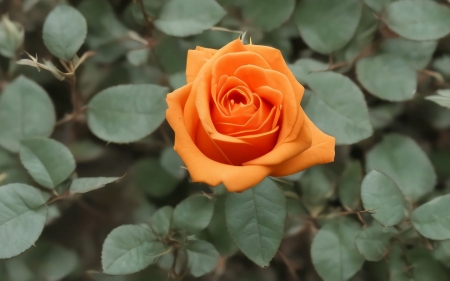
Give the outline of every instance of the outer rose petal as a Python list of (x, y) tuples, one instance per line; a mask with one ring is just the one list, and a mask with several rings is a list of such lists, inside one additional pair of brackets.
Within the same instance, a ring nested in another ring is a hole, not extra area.
[(284, 176), (292, 174), (306, 169), (310, 167), (315, 165), (328, 163), (334, 161), (335, 151), (334, 152), (335, 142), (335, 138), (325, 134), (316, 127), (309, 118), (306, 117), (305, 124), (311, 130), (312, 136), (312, 142), (311, 147), (302, 153), (278, 165), (272, 166), (272, 171), (270, 175), (275, 176)]
[(193, 81), (204, 64), (218, 51), (214, 49), (205, 48), (201, 47), (197, 47), (196, 50), (190, 50), (188, 51), (188, 55), (186, 71), (186, 75), (187, 83), (189, 83)]
[(243, 191), (257, 184), (270, 174), (272, 168), (261, 166), (236, 166), (221, 164), (206, 157), (197, 147), (192, 140), (186, 129), (183, 110), (192, 88), (192, 82), (168, 95), (166, 100), (168, 104), (168, 108), (166, 112), (166, 117), (169, 123), (175, 132), (175, 144), (174, 148), (183, 160), (189, 171), (193, 181), (198, 182), (203, 182), (211, 186), (216, 186), (223, 182), (229, 191), (236, 192)]

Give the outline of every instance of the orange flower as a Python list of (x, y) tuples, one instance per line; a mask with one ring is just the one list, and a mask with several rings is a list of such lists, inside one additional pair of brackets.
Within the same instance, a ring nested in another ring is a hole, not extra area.
[(181, 157), (195, 182), (203, 182), (211, 186), (216, 186), (223, 182), (229, 191), (243, 191), (257, 184), (267, 176), (283, 176), (295, 173), (317, 164), (327, 163), (334, 160), (334, 138), (322, 133), (311, 121), (300, 106), (304, 90), (288, 68), (279, 50), (265, 46), (253, 45), (243, 45), (238, 39), (218, 50), (199, 47), (188, 52), (186, 75), (188, 84), (167, 95), (168, 109), (166, 115), (168, 121), (175, 132), (175, 149)]

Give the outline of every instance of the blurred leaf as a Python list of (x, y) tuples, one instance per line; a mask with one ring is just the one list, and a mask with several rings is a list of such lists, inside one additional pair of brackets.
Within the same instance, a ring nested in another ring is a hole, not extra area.
[(448, 280), (449, 276), (445, 268), (437, 261), (433, 259), (431, 250), (417, 248), (407, 252), (407, 258), (411, 265), (414, 281), (444, 280)]
[(357, 222), (347, 217), (343, 217), (330, 220), (321, 228), (314, 238), (311, 248), (311, 255), (313, 264), (319, 275), (325, 281), (345, 281), (351, 278), (362, 266), (364, 262), (364, 257), (358, 251), (355, 240), (360, 231), (360, 227)]
[(374, 129), (382, 129), (390, 125), (394, 120), (397, 117), (403, 112), (404, 108), (403, 104), (399, 103), (390, 103), (388, 104), (384, 104), (374, 107), (369, 108), (369, 114), (371, 123)]
[(2, 175), (0, 181), (0, 185), (5, 185), (11, 183), (28, 183), (28, 174), (21, 164), (18, 157), (4, 150), (0, 146), (0, 174)]
[(126, 56), (129, 63), (134, 66), (138, 67), (139, 66), (145, 65), (150, 55), (150, 51), (148, 48), (144, 48), (144, 49), (133, 50), (129, 51), (128, 52)]
[(173, 37), (169, 37), (159, 41), (155, 48), (155, 54), (157, 58), (165, 72), (172, 74), (176, 73), (181, 72), (185, 73), (187, 57), (187, 50), (182, 44), (181, 40), (177, 38)]
[(159, 236), (164, 238), (168, 235), (171, 228), (171, 222), (173, 214), (174, 209), (170, 206), (166, 206), (157, 210), (153, 215), (151, 219), (151, 227), (154, 232)]
[(168, 89), (157, 85), (148, 84), (146, 85), (125, 85), (109, 88), (100, 92), (93, 98), (89, 101), (87, 115), (89, 128), (98, 137), (106, 141), (120, 143), (127, 143), (139, 140), (152, 133), (165, 119), (165, 111), (167, 107), (165, 100)]
[(169, 76), (169, 83), (172, 89), (176, 89), (180, 88), (185, 85), (186, 85), (186, 76), (185, 72), (177, 72), (179, 73), (175, 73)]
[(447, 268), (450, 267), (450, 240), (445, 240), (437, 242), (437, 245), (432, 253), (432, 254), (434, 258), (435, 259), (439, 261), (447, 267)]
[(374, 37), (377, 30), (378, 21), (371, 10), (364, 6), (361, 19), (354, 35), (350, 42), (341, 50), (337, 51), (336, 57), (341, 61), (351, 62), (358, 57), (361, 53), (368, 45), (372, 43)]
[(82, 14), (76, 10), (76, 9), (66, 5), (60, 5), (55, 7), (47, 17), (44, 23), (43, 30), (43, 39), (45, 45), (51, 53), (61, 59), (68, 61), (72, 59), (83, 43), (86, 37), (87, 31), (87, 24)]
[(356, 71), (359, 82), (371, 93), (379, 98), (391, 101), (403, 101), (412, 99), (416, 92), (417, 82), (417, 76), (415, 71), (410, 67), (406, 61), (399, 57), (391, 54), (380, 54), (372, 57), (366, 57), (358, 61), (356, 65)]
[(75, 161), (68, 148), (55, 140), (42, 138), (29, 138), (21, 141), (20, 154), (20, 158), (22, 163), (36, 182), (48, 189), (53, 189), (69, 177), (74, 171), (76, 167)]
[(386, 23), (391, 29), (403, 37), (412, 40), (435, 40), (443, 37), (450, 33), (450, 8), (432, 1), (416, 0), (403, 0), (399, 1), (395, 1), (389, 4), (386, 9)]
[(16, 52), (20, 47), (21, 49), (24, 39), (24, 28), (20, 23), (9, 20), (8, 14), (3, 14), (1, 18), (0, 25), (0, 55), (4, 56), (8, 58), (15, 58)]
[(346, 168), (339, 182), (338, 187), (338, 191), (339, 199), (342, 205), (351, 210), (355, 210), (359, 208), (360, 204), (360, 192), (361, 184), (363, 176), (363, 172), (361, 164), (359, 161), (352, 161), (347, 163)]
[(229, 232), (227, 228), (226, 222), (225, 207), (225, 200), (226, 196), (219, 196), (215, 203), (213, 216), (209, 224), (207, 229), (211, 237), (211, 239), (215, 247), (219, 252), (223, 256), (231, 256), (236, 253), (238, 249)]
[(70, 185), (70, 193), (73, 194), (80, 193), (84, 193), (104, 187), (107, 184), (111, 183), (120, 179), (119, 177), (97, 177), (95, 178), (78, 178), (73, 180)]
[(356, 0), (343, 0), (339, 1), (329, 0), (305, 0), (298, 3), (295, 13), (295, 19), (301, 35), (303, 39), (310, 48), (322, 54), (329, 54), (342, 48), (349, 42), (355, 33), (362, 14), (362, 7), (360, 2)]
[(286, 197), (287, 207), (287, 219), (285, 225), (285, 235), (289, 236), (298, 234), (304, 227), (307, 223), (306, 218), (309, 216), (307, 211), (300, 201), (300, 200), (288, 196)]
[(390, 251), (388, 263), (389, 265), (389, 280), (396, 281), (410, 281), (411, 279), (408, 275), (405, 269), (407, 265), (403, 256), (402, 251), (399, 245), (398, 244), (394, 244)]
[(333, 193), (333, 187), (330, 180), (326, 174), (324, 166), (315, 166), (306, 170), (304, 175), (302, 176), (300, 180), (302, 196), (302, 201), (304, 205), (312, 216), (315, 217), (326, 207), (327, 200), (330, 198)]
[(430, 100), (444, 107), (450, 108), (450, 89), (445, 89), (447, 90), (439, 90), (437, 91), (437, 95), (434, 95), (425, 97), (425, 99)]
[(163, 7), (158, 18), (154, 22), (156, 27), (163, 32), (169, 35), (181, 37), (198, 34), (207, 29), (208, 29), (216, 24), (225, 16), (226, 12), (219, 4), (213, 0), (192, 0), (188, 1), (182, 0), (169, 0)]
[(386, 175), (393, 180), (407, 198), (416, 201), (426, 194), (432, 191), (436, 183), (436, 174), (427, 156), (413, 140), (405, 136), (397, 134), (391, 134), (385, 136), (383, 140), (369, 151), (366, 158), (366, 171), (376, 170)]
[(274, 182), (267, 178), (252, 188), (240, 193), (228, 193), (226, 198), (225, 209), (227, 227), (236, 244), (247, 257), (260, 266), (267, 267), (275, 255), (280, 245), (283, 236), (286, 217), (286, 199), (282, 190), (276, 186)]
[(151, 264), (154, 263), (159, 256), (163, 255), (166, 250), (165, 245), (161, 242), (159, 242), (157, 238), (149, 229), (135, 225), (123, 225), (113, 230), (108, 236), (103, 244), (102, 257), (102, 266), (104, 273), (112, 275), (121, 275), (135, 273), (147, 267)]
[(448, 79), (450, 78), (450, 55), (444, 55), (440, 57), (435, 59), (432, 64), (433, 68), (439, 71), (442, 75)]
[(371, 8), (373, 10), (378, 13), (382, 12), (390, 2), (394, 1), (392, 0), (363, 0), (365, 4)]
[(363, 94), (361, 91), (349, 78), (337, 73), (331, 72), (321, 72), (317, 73), (312, 73), (307, 76), (307, 80), (312, 92), (307, 90), (302, 102), (302, 106), (308, 116), (318, 128), (327, 134), (336, 137), (336, 144), (352, 144), (358, 142), (371, 136), (373, 132)]
[(47, 206), (40, 192), (36, 189), (28, 185), (15, 183), (6, 185), (0, 187), (0, 249), (0, 259), (10, 258), (23, 252), (34, 244), (39, 237), (45, 225), (47, 213)]
[(265, 30), (269, 31), (274, 29), (280, 26), (289, 19), (294, 9), (295, 5), (295, 0), (284, 0), (280, 1), (266, 0), (250, 0), (242, 2), (242, 13), (244, 18), (249, 20), (253, 24)]
[(188, 265), (191, 274), (195, 277), (199, 277), (208, 273), (214, 270), (219, 260), (220, 255), (211, 243), (201, 240), (190, 241), (186, 248), (188, 259)]
[(214, 202), (210, 199), (205, 196), (195, 195), (196, 196), (191, 196), (185, 199), (175, 207), (173, 214), (172, 221), (173, 227), (180, 230), (184, 230), (191, 234), (197, 233), (206, 228), (209, 224), (213, 215), (214, 209)]
[(381, 45), (381, 50), (388, 53), (398, 56), (402, 58), (409, 63), (412, 68), (419, 70), (425, 68), (430, 62), (438, 44), (438, 41), (414, 41), (401, 38), (389, 38), (384, 41)]
[(424, 236), (431, 239), (437, 240), (441, 240), (450, 239), (450, 222), (448, 219), (448, 207), (450, 204), (450, 194), (435, 198), (432, 200), (422, 205), (413, 211), (411, 216), (411, 220), (414, 226), (419, 233)]
[(173, 147), (169, 147), (164, 149), (161, 155), (160, 159), (160, 163), (163, 168), (170, 174), (174, 177), (178, 179), (182, 179), (186, 176), (186, 171), (182, 166), (184, 167), (184, 164), (178, 153), (174, 151)]
[(149, 158), (138, 161), (132, 168), (132, 178), (137, 185), (139, 187), (145, 191), (149, 196), (156, 198), (162, 198), (167, 196), (173, 192), (180, 180), (176, 178), (171, 175), (162, 167), (157, 159)]
[(83, 139), (83, 140), (73, 142), (68, 145), (69, 150), (70, 150), (74, 157), (75, 161), (79, 163), (92, 161), (97, 159), (104, 155), (106, 151), (104, 147), (98, 144), (87, 139)]
[(405, 218), (407, 211), (407, 205), (402, 193), (394, 181), (386, 175), (375, 170), (373, 170), (364, 177), (361, 188), (361, 197), (365, 209), (371, 211), (371, 215), (384, 226), (392, 226), (397, 224)]
[(388, 250), (389, 243), (391, 238), (397, 231), (392, 227), (385, 227), (374, 221), (373, 224), (361, 231), (356, 238), (356, 244), (359, 251), (368, 261), (378, 261), (382, 259)]
[(311, 73), (313, 72), (324, 71), (328, 69), (328, 64), (309, 58), (302, 58), (298, 60), (293, 64), (290, 64), (289, 67), (292, 72), (298, 81), (302, 84), (307, 84), (307, 76)]
[[(142, 2), (146, 13), (152, 18), (156, 18), (158, 14), (166, 1), (167, 0), (143, 0)], [(138, 2), (134, 2), (132, 6), (132, 12), (135, 19), (135, 20), (141, 24), (144, 24), (144, 18), (143, 13), (140, 6)]]
[(77, 267), (79, 263), (78, 258), (75, 252), (62, 247), (58, 245), (44, 245), (38, 244), (37, 249), (32, 253), (35, 259), (39, 261), (39, 266), (36, 268), (39, 276), (41, 276), (44, 280), (53, 281), (57, 281), (62, 279), (66, 277), (74, 271)]
[(20, 147), (20, 139), (25, 138), (39, 136), (46, 137), (51, 134), (56, 121), (55, 110), (52, 102), (45, 91), (39, 85), (25, 77), (21, 76), (5, 87), (0, 98), (0, 145), (12, 152), (18, 152)]

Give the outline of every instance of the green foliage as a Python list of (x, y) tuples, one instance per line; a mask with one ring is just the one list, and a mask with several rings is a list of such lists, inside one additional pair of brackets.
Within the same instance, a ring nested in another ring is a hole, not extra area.
[(448, 208), (450, 201), (450, 195), (445, 195), (436, 198), (426, 203), (415, 210), (414, 211), (411, 216), (411, 220), (419, 233), (428, 238), (436, 240), (441, 240), (450, 239), (450, 227), (448, 219)]
[(280, 26), (289, 19), (294, 9), (295, 5), (295, 0), (284, 0), (277, 2), (269, 0), (251, 0), (249, 1), (243, 1), (242, 6), (242, 10), (243, 16), (255, 25), (265, 30), (269, 31), (274, 29)]
[(197, 195), (189, 197), (176, 206), (173, 212), (172, 223), (174, 228), (185, 231), (189, 233), (193, 234), (197, 233), (206, 228), (209, 224), (213, 215), (214, 209), (214, 202), (210, 199), (204, 196)]
[(360, 163), (356, 161), (348, 162), (344, 172), (339, 182), (338, 189), (339, 200), (340, 200), (342, 205), (349, 209), (353, 210), (357, 209), (360, 205), (360, 190), (362, 179), (363, 171)]
[(99, 177), (97, 178), (78, 178), (73, 180), (70, 185), (70, 193), (73, 194), (80, 193), (84, 193), (104, 187), (106, 185), (118, 180), (121, 178), (113, 177), (108, 178), (106, 177)]
[(388, 251), (389, 242), (396, 232), (395, 228), (391, 227), (385, 227), (375, 222), (371, 225), (360, 232), (356, 238), (356, 244), (359, 252), (363, 255), (366, 260), (371, 261), (377, 261), (381, 260)]
[(213, 245), (205, 241), (200, 240), (196, 240), (189, 243), (186, 248), (188, 261), (188, 266), (191, 274), (195, 277), (199, 277), (214, 270), (218, 262), (220, 256), (218, 252)]
[(447, 90), (439, 90), (437, 91), (437, 95), (434, 95), (426, 97), (426, 99), (430, 100), (444, 107), (450, 108), (450, 89), (445, 89)]

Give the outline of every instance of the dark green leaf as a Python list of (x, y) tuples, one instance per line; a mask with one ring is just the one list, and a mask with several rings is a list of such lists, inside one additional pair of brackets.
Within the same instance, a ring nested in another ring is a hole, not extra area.
[(409, 63), (411, 67), (417, 70), (423, 69), (428, 65), (431, 60), (433, 54), (436, 49), (438, 42), (436, 41), (414, 41), (401, 38), (391, 38), (384, 41), (381, 45), (381, 50), (388, 53), (398, 56), (402, 58)]
[(434, 258), (439, 261), (447, 267), (447, 268), (450, 267), (450, 240), (442, 240), (444, 241), (439, 241), (435, 249), (432, 253)]
[(391, 227), (384, 227), (377, 222), (373, 222), (373, 224), (362, 231), (360, 233), (356, 238), (356, 244), (359, 251), (368, 261), (378, 261), (382, 259), (388, 250), (389, 243), (391, 238), (396, 232), (395, 228)]
[(195, 277), (199, 277), (208, 273), (214, 270), (219, 260), (220, 255), (211, 243), (201, 240), (190, 241), (186, 248), (188, 259), (188, 265), (191, 274)]
[(268, 31), (272, 30), (280, 26), (289, 19), (294, 9), (295, 5), (295, 0), (284, 0), (280, 1), (266, 0), (248, 0), (242, 2), (242, 11), (244, 18), (248, 19), (255, 25), (264, 29)]
[(161, 155), (160, 159), (160, 163), (163, 168), (174, 177), (179, 179), (183, 179), (186, 174), (186, 169), (182, 168), (184, 164), (178, 153), (174, 151), (175, 150), (171, 147), (164, 149)]
[(339, 182), (338, 187), (338, 191), (339, 199), (342, 205), (351, 210), (356, 210), (360, 205), (360, 190), (363, 174), (361, 163), (357, 161), (353, 161), (348, 163), (342, 177)]
[(397, 116), (398, 116), (403, 112), (404, 108), (403, 104), (395, 103), (389, 104), (383, 104), (379, 106), (373, 107), (369, 109), (370, 120), (372, 125), (375, 129), (381, 129), (391, 124)]
[(448, 280), (449, 276), (445, 268), (437, 261), (433, 259), (431, 250), (425, 249), (416, 248), (407, 252), (407, 259), (411, 265), (414, 281), (444, 280)]
[(226, 223), (225, 206), (225, 200), (226, 196), (220, 196), (216, 200), (214, 208), (214, 213), (210, 223), (207, 229), (211, 237), (212, 242), (216, 248), (222, 256), (231, 256), (238, 250), (236, 245), (229, 233), (227, 227)]
[(289, 67), (292, 72), (298, 81), (303, 84), (307, 84), (307, 75), (313, 72), (324, 71), (328, 69), (328, 64), (309, 58), (303, 58), (298, 60), (293, 64), (289, 65)]
[(306, 170), (304, 175), (302, 176), (300, 180), (302, 195), (302, 201), (304, 205), (312, 216), (315, 217), (321, 212), (326, 205), (327, 201), (333, 193), (333, 187), (330, 180), (326, 174), (324, 166), (316, 166)]
[(118, 180), (121, 178), (117, 177), (97, 177), (95, 178), (78, 178), (73, 180), (70, 185), (70, 193), (73, 194), (80, 193), (84, 193), (101, 188), (108, 184)]
[(177, 229), (186, 231), (189, 233), (193, 234), (197, 233), (206, 228), (209, 224), (213, 215), (214, 209), (214, 202), (210, 199), (205, 196), (195, 195), (187, 198), (177, 205), (174, 210), (172, 220), (173, 227)]
[(166, 206), (157, 210), (153, 215), (151, 219), (151, 227), (154, 232), (159, 236), (161, 237), (165, 237), (168, 235), (171, 228), (171, 222), (174, 209), (170, 206)]

